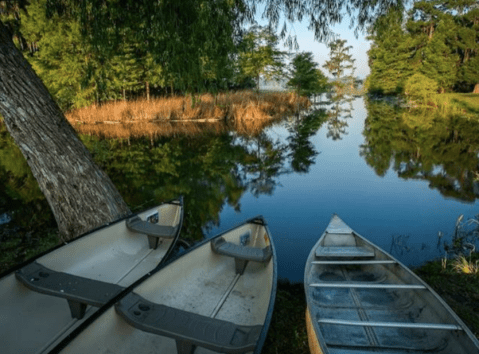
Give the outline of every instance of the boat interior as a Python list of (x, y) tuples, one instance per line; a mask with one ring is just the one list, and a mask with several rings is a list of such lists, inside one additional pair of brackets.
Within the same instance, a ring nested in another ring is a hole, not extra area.
[(2, 353), (45, 353), (51, 345), (78, 326), (80, 322), (93, 314), (97, 308), (160, 264), (179, 234), (182, 218), (182, 202), (174, 201), (148, 210), (137, 215), (143, 221), (163, 227), (176, 229), (176, 235), (160, 238), (157, 245), (151, 243), (146, 234), (133, 230), (127, 226), (127, 219), (99, 229), (38, 258), (33, 262), (0, 279), (0, 332), (2, 339)]
[(328, 353), (396, 353), (476, 353), (477, 349), (468, 338), (456, 315), (451, 312), (439, 297), (430, 291), (429, 287), (399, 262), (364, 239), (346, 226), (346, 230), (337, 227), (327, 230), (318, 242), (308, 261), (305, 275), (308, 298), (308, 309), (320, 343), (327, 347)]
[[(258, 223), (247, 223), (207, 242), (175, 260), (141, 283), (128, 295), (92, 323), (61, 352), (64, 353), (95, 353), (101, 341), (104, 350), (117, 353), (146, 352), (152, 347), (157, 348), (156, 352), (169, 353), (248, 353), (253, 351), (270, 307), (274, 278), (274, 262), (268, 250), (272, 247), (266, 227)], [(218, 250), (212, 243), (220, 239), (229, 246), (227, 254)], [(238, 269), (237, 258), (249, 259), (243, 269)], [(261, 253), (267, 256), (252, 260)], [(249, 252), (241, 252), (240, 248), (246, 248)]]

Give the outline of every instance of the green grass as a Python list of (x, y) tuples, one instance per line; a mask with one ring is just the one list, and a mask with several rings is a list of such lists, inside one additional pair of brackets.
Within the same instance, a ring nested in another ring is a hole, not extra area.
[(440, 99), (442, 95), (443, 97), (451, 102), (459, 108), (467, 111), (472, 114), (479, 115), (479, 94), (467, 93), (446, 93), (448, 94), (437, 95), (437, 98)]

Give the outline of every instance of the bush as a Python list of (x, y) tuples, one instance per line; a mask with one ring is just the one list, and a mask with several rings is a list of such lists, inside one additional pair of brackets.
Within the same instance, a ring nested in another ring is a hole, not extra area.
[(408, 78), (405, 85), (405, 94), (409, 99), (414, 101), (418, 103), (426, 103), (433, 98), (433, 96), (437, 93), (438, 85), (436, 81), (429, 78), (421, 74), (417, 73)]

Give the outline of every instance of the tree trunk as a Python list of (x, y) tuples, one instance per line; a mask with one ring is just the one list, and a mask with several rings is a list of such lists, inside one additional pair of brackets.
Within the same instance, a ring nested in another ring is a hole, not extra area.
[(62, 238), (68, 240), (98, 226), (130, 214), (130, 210), (109, 178), (94, 162), (89, 152), (82, 143), (38, 76), (14, 45), (9, 32), (0, 21), (0, 112), (3, 116), (5, 125), (24, 156), (33, 173), (53, 212)]
[(473, 93), (479, 94), (479, 83), (476, 83), (475, 87), (474, 88)]
[(146, 81), (146, 89), (147, 101), (151, 100), (150, 99), (150, 90), (149, 83), (150, 82)]

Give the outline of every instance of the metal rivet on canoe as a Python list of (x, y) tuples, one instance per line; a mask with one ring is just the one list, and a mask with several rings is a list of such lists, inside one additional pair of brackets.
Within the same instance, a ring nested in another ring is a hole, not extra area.
[(29, 280), (31, 281), (37, 281), (40, 279), (38, 278), (34, 277)]

